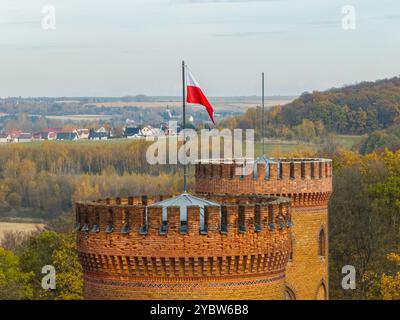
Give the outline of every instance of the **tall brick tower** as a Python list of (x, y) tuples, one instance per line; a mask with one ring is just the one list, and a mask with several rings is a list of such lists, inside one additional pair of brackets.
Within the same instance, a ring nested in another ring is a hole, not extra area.
[[(195, 197), (185, 194), (175, 197), (149, 198), (144, 196), (101, 200), (93, 202), (80, 202), (76, 204), (77, 251), (84, 270), (84, 298), (92, 299), (283, 299), (286, 285), (286, 269), (290, 254), (291, 230), (292, 223), (291, 216), (290, 199), (275, 196), (253, 195), (233, 196), (214, 193), (201, 198)], [(199, 177), (199, 189), (205, 189), (204, 179)]]
[(332, 161), (327, 159), (268, 159), (264, 157), (256, 160), (235, 160), (231, 161), (221, 160), (202, 160), (196, 166), (196, 193), (206, 195), (225, 193), (229, 195), (251, 194), (288, 197), (292, 202), (293, 223), (291, 239), (291, 250), (287, 266), (285, 299), (328, 299), (328, 243), (327, 239), (328, 231), (328, 203), (332, 190)]

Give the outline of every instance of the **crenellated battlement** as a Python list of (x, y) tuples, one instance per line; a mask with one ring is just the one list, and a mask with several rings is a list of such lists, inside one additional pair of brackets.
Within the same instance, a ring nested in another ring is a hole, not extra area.
[[(251, 195), (246, 195), (234, 197), (222, 195), (205, 195), (204, 198), (217, 205), (202, 206), (194, 205), (185, 206), (182, 214), (182, 207), (178, 206), (163, 207), (158, 198), (149, 198), (141, 202), (142, 197), (93, 201), (76, 203), (77, 235), (77, 243), (78, 253), (86, 274), (93, 281), (98, 277), (105, 279), (123, 276), (147, 285), (146, 277), (157, 276), (158, 282), (163, 278), (177, 278), (192, 284), (193, 278), (210, 277), (233, 277), (240, 275), (271, 277), (272, 281), (283, 284), (284, 272), (290, 251), (291, 217), (290, 200), (285, 198)], [(267, 279), (264, 285), (269, 285)]]
[(332, 176), (332, 160), (326, 159), (295, 159), (275, 158), (255, 160), (247, 159), (236, 159), (229, 161), (222, 159), (199, 160), (196, 164), (196, 169), (195, 174), (197, 179), (233, 179), (238, 177), (241, 179), (251, 178), (252, 179), (277, 180), (285, 180), (289, 179), (294, 180), (317, 179), (330, 179)]
[(157, 202), (172, 196), (147, 197), (109, 198), (103, 200), (80, 202), (76, 203), (76, 231), (92, 234), (100, 233), (113, 234), (119, 233), (124, 235), (135, 234), (143, 236), (150, 235), (164, 236), (168, 234), (175, 235), (195, 234), (204, 235), (215, 233), (227, 234), (232, 233), (259, 232), (264, 228), (270, 231), (281, 226), (291, 227), (290, 200), (285, 198), (253, 195), (244, 195), (233, 197), (222, 195), (206, 194), (204, 198), (220, 203), (220, 206), (207, 206), (203, 208), (198, 206), (187, 206), (186, 211), (186, 219), (182, 219), (181, 207), (166, 207), (163, 214), (163, 206), (157, 206)]
[(200, 194), (217, 193), (240, 194), (265, 194), (289, 197), (293, 200), (293, 206), (321, 205), (325, 205), (329, 199), (332, 188), (332, 161), (328, 159), (306, 158), (293, 159), (277, 158), (260, 158), (256, 160), (252, 159), (237, 159), (228, 161), (222, 159), (200, 160), (196, 165), (196, 192)]

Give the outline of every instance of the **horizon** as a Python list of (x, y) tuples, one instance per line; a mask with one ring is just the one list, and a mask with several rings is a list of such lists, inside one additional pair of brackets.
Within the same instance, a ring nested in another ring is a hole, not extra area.
[[(116, 99), (117, 98), (135, 98), (141, 96), (148, 98), (155, 98), (176, 99), (180, 99), (183, 97), (180, 95), (149, 95), (141, 93), (136, 93), (138, 94), (115, 96), (108, 96), (102, 95), (92, 96), (88, 95), (74, 96), (53, 96), (49, 95), (45, 96), (0, 96), (0, 99), (33, 99), (46, 98), (51, 99), (64, 98), (66, 99), (83, 98)], [(298, 94), (286, 94), (278, 95), (274, 94), (270, 95), (265, 95), (266, 100), (271, 100), (275, 98), (292, 98), (294, 99), (300, 97), (303, 93), (322, 92), (326, 92), (332, 90), (338, 89), (342, 89), (347, 87), (356, 86), (365, 83), (374, 83), (386, 80), (389, 80), (400, 77), (400, 75), (394, 75), (393, 77), (381, 78), (374, 80), (369, 80), (354, 82), (356, 83), (344, 84), (339, 86), (318, 90), (311, 90), (302, 92)], [(262, 95), (235, 95), (213, 96), (209, 95), (209, 99), (231, 98), (262, 99)]]
[[(50, 10), (42, 0), (5, 0), (0, 3), (0, 12), (8, 12), (0, 21), (1, 61), (0, 96), (5, 97), (98, 97), (117, 97), (144, 94), (148, 96), (180, 96), (180, 62), (184, 58), (207, 95), (213, 97), (240, 96), (259, 96), (261, 72), (266, 72), (266, 94), (276, 96), (298, 96), (303, 92), (320, 91), (339, 86), (395, 76), (400, 68), (398, 56), (400, 45), (392, 36), (399, 26), (400, 10), (395, 0), (383, 0), (378, 3), (372, 0), (353, 0), (355, 15), (355, 29), (343, 29), (344, 10), (348, 2), (343, 0), (323, 2), (316, 0), (260, 0), (256, 1), (236, 0), (115, 0), (112, 5), (106, 0), (71, 1), (50, 0)], [(54, 29), (45, 29), (51, 7), (54, 9)]]

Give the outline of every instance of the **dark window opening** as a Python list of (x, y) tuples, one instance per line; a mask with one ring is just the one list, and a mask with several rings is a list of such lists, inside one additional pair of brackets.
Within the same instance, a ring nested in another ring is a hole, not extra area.
[(226, 234), (227, 234), (228, 228), (227, 229), (228, 221), (227, 212), (227, 208), (226, 206), (222, 206), (221, 209), (221, 225), (220, 229), (221, 233)]
[(278, 179), (282, 179), (283, 177), (283, 167), (281, 162), (279, 162), (278, 165)]
[(279, 230), (282, 230), (284, 227), (284, 218), (281, 216), (279, 216), (278, 220), (278, 224)]
[(260, 205), (256, 205), (255, 207), (254, 220), (254, 225), (256, 232), (260, 232), (262, 228), (261, 227), (261, 207)]
[(84, 224), (81, 229), (81, 231), (88, 232), (89, 230), (88, 219), (88, 215), (87, 210), (84, 215)]
[(142, 215), (142, 226), (140, 228), (140, 234), (143, 235), (147, 234), (148, 230), (147, 215), (147, 211), (145, 210), (143, 210)]
[(91, 232), (94, 233), (98, 233), (100, 230), (99, 221), (100, 219), (99, 214), (97, 211), (95, 214), (95, 222), (93, 226), (92, 227)]
[(322, 178), (322, 162), (319, 162), (319, 178)]
[(292, 161), (290, 164), (290, 179), (295, 179), (295, 165)]
[(109, 212), (108, 223), (105, 230), (107, 234), (108, 233), (112, 233), (114, 229), (113, 224), (113, 213), (112, 209), (109, 209)]
[(311, 178), (315, 178), (315, 163), (313, 162), (311, 162)]
[(160, 228), (160, 232), (159, 230), (160, 235), (165, 235), (167, 233), (168, 229), (168, 222), (167, 220), (163, 220), (162, 223), (161, 227)]
[(129, 217), (129, 213), (127, 213), (124, 209), (122, 213), (123, 217), (122, 220), (123, 224), (121, 229), (121, 233), (124, 234), (128, 234), (130, 232)]
[(188, 230), (188, 224), (186, 220), (181, 220), (180, 223), (180, 234), (187, 234)]
[(235, 167), (234, 164), (231, 164), (229, 170), (229, 178), (232, 179), (233, 179)]
[(324, 229), (321, 229), (320, 234), (319, 232), (318, 247), (318, 255), (322, 257), (325, 257), (326, 255), (326, 237)]
[(245, 207), (241, 205), (240, 204), (239, 209), (238, 225), (239, 231), (240, 233), (244, 233), (246, 231), (245, 222)]
[(304, 179), (305, 179), (305, 163), (303, 162), (301, 162), (301, 178)]
[(274, 217), (273, 206), (271, 205), (269, 206), (268, 207), (268, 226), (270, 230), (273, 230), (274, 228)]
[(75, 230), (79, 230), (81, 225), (81, 219), (80, 208), (78, 205), (76, 208), (76, 219)]

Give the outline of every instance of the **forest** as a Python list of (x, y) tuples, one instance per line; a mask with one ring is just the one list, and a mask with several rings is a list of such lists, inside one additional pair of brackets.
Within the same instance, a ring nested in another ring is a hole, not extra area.
[[(400, 147), (399, 129), (400, 121), (400, 78), (395, 78), (357, 84), (329, 90), (323, 92), (315, 91), (311, 93), (304, 93), (292, 102), (282, 106), (275, 106), (265, 112), (266, 125), (264, 136), (272, 138), (279, 138), (283, 140), (299, 140), (318, 143), (327, 139), (329, 135), (336, 134), (365, 135), (364, 140), (360, 147), (359, 151), (366, 154), (375, 150), (387, 148), (391, 150), (395, 150)], [(252, 108), (247, 110), (245, 114), (224, 119), (221, 123), (220, 127), (239, 128), (256, 128), (257, 137), (260, 138), (261, 127), (260, 116), (262, 112), (260, 108)]]
[(79, 199), (85, 200), (92, 197), (113, 196), (128, 196), (134, 194), (155, 194), (160, 192), (171, 193), (176, 190), (178, 177), (176, 166), (149, 165), (145, 157), (148, 142), (141, 141), (100, 142), (79, 144), (71, 142), (55, 142), (47, 141), (45, 142), (0, 146), (0, 217), (26, 217), (47, 220), (56, 218), (72, 210), (73, 202)]

